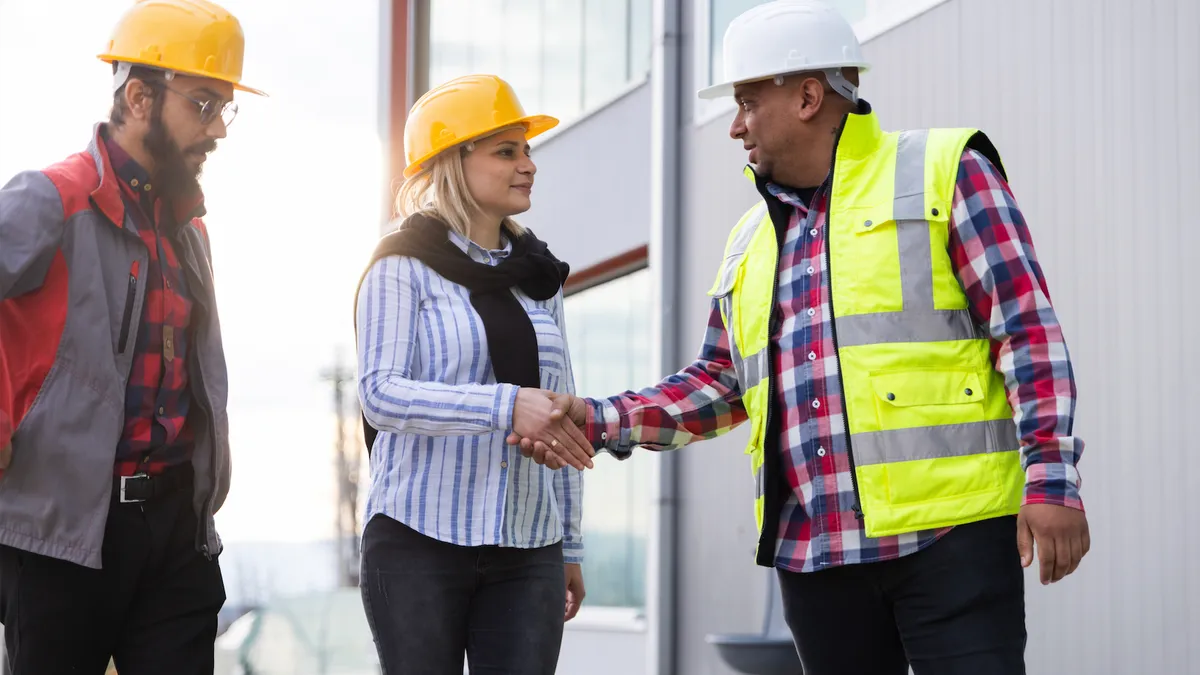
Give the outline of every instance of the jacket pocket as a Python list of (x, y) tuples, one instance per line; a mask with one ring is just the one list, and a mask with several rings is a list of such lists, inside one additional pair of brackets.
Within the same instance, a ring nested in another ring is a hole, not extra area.
[(126, 297), (122, 320), (118, 339), (119, 353), (124, 354), (128, 346), (129, 335), (131, 327), (133, 310), (136, 299), (137, 283), (137, 264), (136, 261), (131, 269), (128, 282)]

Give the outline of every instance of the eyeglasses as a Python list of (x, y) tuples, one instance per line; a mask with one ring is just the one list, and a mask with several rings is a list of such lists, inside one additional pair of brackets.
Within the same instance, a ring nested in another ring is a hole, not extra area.
[(199, 113), (199, 119), (202, 125), (207, 126), (213, 123), (219, 115), (226, 127), (230, 126), (236, 117), (238, 110), (237, 102), (231, 101), (222, 102), (218, 100), (199, 100), (169, 87), (164, 88), (188, 100), (197, 106)]

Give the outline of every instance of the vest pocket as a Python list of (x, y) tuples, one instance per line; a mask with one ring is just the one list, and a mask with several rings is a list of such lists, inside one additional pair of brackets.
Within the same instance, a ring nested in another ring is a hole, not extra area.
[(917, 370), (874, 374), (870, 378), (880, 430), (884, 430), (956, 424), (981, 420), (984, 416), (984, 381), (978, 372), (953, 370)]
[(891, 203), (870, 207), (844, 207), (833, 216), (838, 220), (830, 230), (829, 256), (834, 295), (833, 303), (840, 315), (851, 315), (901, 311), (905, 309), (902, 290), (902, 275), (898, 223), (892, 218)]

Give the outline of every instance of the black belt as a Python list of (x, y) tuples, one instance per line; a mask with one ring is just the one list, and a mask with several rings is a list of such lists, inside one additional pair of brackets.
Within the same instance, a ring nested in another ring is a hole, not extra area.
[(137, 474), (132, 476), (114, 477), (114, 496), (121, 503), (139, 503), (151, 501), (191, 486), (193, 482), (194, 472), (190, 463), (170, 468), (158, 475)]

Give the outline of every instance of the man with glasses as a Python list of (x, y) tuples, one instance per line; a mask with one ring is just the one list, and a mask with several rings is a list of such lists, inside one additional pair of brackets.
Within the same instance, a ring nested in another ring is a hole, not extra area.
[(14, 675), (72, 673), (101, 675), (112, 658), (122, 675), (212, 673), (218, 612), (225, 601), (213, 515), (227, 496), (230, 471), (226, 409), (227, 378), (213, 285), (211, 253), (198, 180), (205, 160), (235, 117), (234, 90), (261, 94), (241, 84), (244, 38), (238, 19), (206, 0), (159, 0), (137, 3), (121, 18), (100, 60), (112, 64), (114, 101), (109, 122), (96, 125), (89, 149), (43, 170), (20, 173), (0, 190), (0, 616)]

